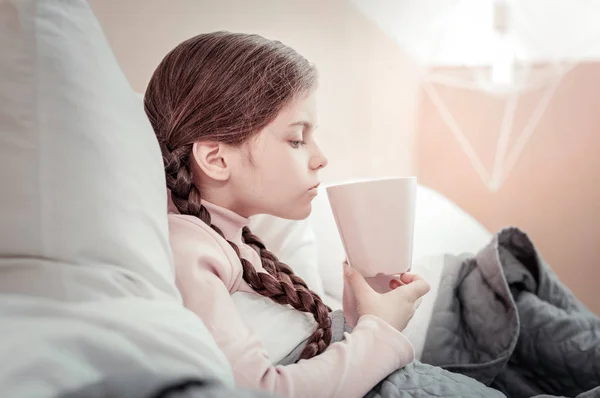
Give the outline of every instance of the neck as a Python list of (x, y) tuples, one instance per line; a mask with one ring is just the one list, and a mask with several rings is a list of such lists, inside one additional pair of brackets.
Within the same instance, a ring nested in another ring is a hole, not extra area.
[(225, 209), (227, 209), (245, 218), (248, 218), (256, 214), (236, 200), (234, 195), (223, 188), (204, 188), (202, 191), (202, 199), (213, 204)]
[(203, 199), (202, 203), (211, 216), (211, 223), (218, 227), (224, 235), (226, 239), (231, 241), (240, 246), (243, 242), (243, 228), (249, 225), (249, 219), (240, 215), (229, 209)]

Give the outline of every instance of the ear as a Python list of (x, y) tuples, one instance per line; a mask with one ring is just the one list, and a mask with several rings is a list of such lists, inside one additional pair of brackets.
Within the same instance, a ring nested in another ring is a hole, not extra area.
[(225, 148), (223, 144), (212, 141), (206, 141), (202, 142), (194, 142), (192, 150), (193, 157), (198, 167), (209, 177), (218, 181), (225, 181), (229, 179), (231, 171), (225, 156)]

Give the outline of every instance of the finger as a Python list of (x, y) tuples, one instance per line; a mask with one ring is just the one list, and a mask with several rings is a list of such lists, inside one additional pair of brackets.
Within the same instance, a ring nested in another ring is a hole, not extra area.
[(356, 297), (360, 297), (363, 293), (368, 292), (372, 292), (372, 289), (361, 274), (348, 265), (344, 265), (344, 275), (347, 282), (350, 288)]
[(427, 282), (422, 279), (417, 279), (412, 282), (397, 289), (394, 291), (402, 292), (405, 296), (405, 298), (413, 302), (415, 302), (424, 295), (429, 292), (430, 286)]
[(400, 279), (404, 284), (408, 284), (411, 283), (416, 280), (423, 279), (420, 275), (413, 273), (411, 273), (407, 272), (400, 275)]
[(394, 290), (395, 289), (403, 285), (404, 283), (397, 279), (392, 279), (391, 281), (390, 279), (389, 285), (390, 289)]

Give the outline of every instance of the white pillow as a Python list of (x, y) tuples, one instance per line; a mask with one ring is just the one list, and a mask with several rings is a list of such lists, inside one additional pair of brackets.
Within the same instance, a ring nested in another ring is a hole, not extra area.
[(437, 191), (424, 186), (419, 186), (417, 192), (417, 198), (415, 224), (415, 232), (413, 250), (413, 262), (431, 256), (443, 254), (450, 254), (475, 253), (487, 245), (492, 237), (491, 233), (479, 222), (456, 204)]
[(0, 0), (0, 255), (0, 358), (7, 358), (0, 368), (0, 390), (4, 396), (56, 396), (114, 373), (140, 369), (168, 374), (207, 376), (233, 385), (232, 370), (199, 317), (184, 308), (175, 286), (166, 215), (167, 203), (163, 168), (157, 142), (145, 116), (120, 69), (91, 10), (84, 0)]
[[(2, 4), (0, 114), (0, 178), (2, 185), (0, 192), (0, 257), (32, 256), (66, 262), (79, 266), (116, 267), (134, 281), (147, 280), (156, 291), (176, 299), (178, 295), (173, 283), (173, 267), (167, 232), (165, 181), (159, 148), (148, 121), (115, 59), (97, 21), (84, 1), (27, 1), (3, 0)], [(132, 289), (136, 289), (135, 283), (128, 282)]]

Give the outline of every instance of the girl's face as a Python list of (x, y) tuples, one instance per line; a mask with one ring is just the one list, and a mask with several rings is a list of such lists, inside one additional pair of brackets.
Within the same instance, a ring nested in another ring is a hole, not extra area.
[(311, 209), (311, 202), (316, 195), (319, 182), (318, 171), (327, 165), (327, 160), (321, 151), (314, 137), (317, 120), (317, 112), (316, 95), (313, 91), (298, 98), (282, 110), (275, 119), (245, 145), (234, 149), (229, 154), (229, 194), (235, 197), (235, 211), (242, 215), (268, 214), (289, 219), (303, 219), (309, 216)]

